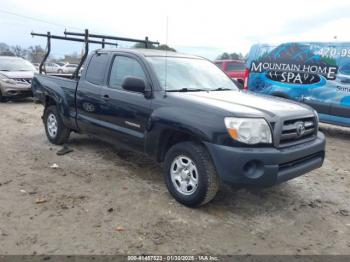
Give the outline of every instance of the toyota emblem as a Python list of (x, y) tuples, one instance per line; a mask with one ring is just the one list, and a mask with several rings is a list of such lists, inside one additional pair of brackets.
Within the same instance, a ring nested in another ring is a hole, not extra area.
[(303, 136), (303, 135), (305, 132), (305, 123), (303, 122), (298, 122), (297, 125), (296, 130), (298, 137)]

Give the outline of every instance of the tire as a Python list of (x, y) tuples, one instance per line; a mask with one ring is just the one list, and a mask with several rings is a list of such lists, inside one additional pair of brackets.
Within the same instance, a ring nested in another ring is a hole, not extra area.
[[(164, 164), (164, 176), (166, 185), (170, 193), (177, 201), (186, 206), (191, 207), (197, 207), (206, 204), (214, 198), (219, 189), (220, 181), (215, 168), (209, 155), (204, 146), (191, 142), (183, 142), (173, 145), (166, 154)], [(182, 186), (184, 182), (186, 186)]]
[(1, 91), (0, 92), (0, 103), (4, 103), (9, 101), (9, 99), (5, 97), (3, 97)]
[(46, 133), (48, 140), (53, 144), (60, 145), (64, 144), (68, 140), (70, 133), (70, 129), (64, 126), (63, 122), (59, 114), (58, 115), (57, 107), (53, 105), (46, 108), (44, 112), (44, 115), (43, 119)]
[(63, 72), (63, 70), (59, 69), (57, 73), (60, 74), (64, 73)]

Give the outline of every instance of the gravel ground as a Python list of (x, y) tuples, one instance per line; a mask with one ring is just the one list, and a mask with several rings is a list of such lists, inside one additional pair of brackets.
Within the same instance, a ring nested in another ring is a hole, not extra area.
[[(223, 187), (212, 203), (197, 209), (189, 209), (175, 202), (168, 193), (163, 181), (160, 167), (143, 156), (116, 148), (87, 136), (73, 134), (68, 145), (75, 151), (61, 157), (55, 154), (61, 147), (53, 146), (47, 141), (41, 120), (42, 106), (28, 101), (0, 104), (0, 254), (194, 254), (350, 254), (350, 130), (326, 125), (321, 126), (327, 137), (327, 156), (323, 167), (308, 174), (278, 186), (266, 189), (238, 189)], [(56, 163), (59, 168), (50, 168)]]

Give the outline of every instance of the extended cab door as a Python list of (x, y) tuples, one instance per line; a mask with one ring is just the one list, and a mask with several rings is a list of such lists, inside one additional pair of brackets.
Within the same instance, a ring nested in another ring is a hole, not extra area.
[(79, 128), (82, 132), (87, 133), (93, 134), (98, 136), (102, 131), (102, 127), (100, 123), (99, 116), (103, 110), (104, 102), (101, 98), (101, 88), (105, 85), (108, 68), (108, 64), (109, 56), (107, 53), (95, 53), (88, 62), (87, 69), (79, 81), (76, 93), (77, 124)]
[(101, 99), (104, 101), (101, 113), (98, 115), (104, 128), (104, 137), (115, 143), (123, 142), (122, 143), (140, 151), (144, 151), (144, 138), (146, 126), (151, 113), (151, 100), (145, 97), (146, 96), (142, 93), (133, 92), (122, 89), (122, 84), (126, 76), (132, 76), (141, 78), (145, 81), (146, 85), (150, 85), (150, 80), (147, 74), (147, 71), (141, 61), (136, 56), (123, 54), (114, 56), (111, 62), (110, 74), (107, 81), (107, 85), (101, 89)]

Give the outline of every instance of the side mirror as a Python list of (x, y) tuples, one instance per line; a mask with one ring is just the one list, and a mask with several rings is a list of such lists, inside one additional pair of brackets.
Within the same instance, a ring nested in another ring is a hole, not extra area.
[(140, 78), (136, 77), (130, 77), (132, 76), (128, 77), (125, 77), (122, 84), (122, 88), (126, 90), (134, 92), (143, 93), (146, 98), (151, 98), (152, 96), (152, 91), (150, 86), (146, 84), (144, 80)]
[(129, 91), (141, 93), (145, 93), (146, 85), (144, 80), (140, 78), (136, 77), (125, 77), (122, 84), (122, 88)]

